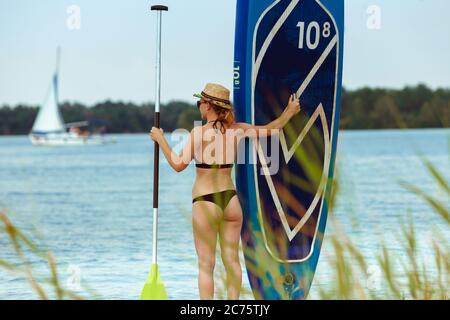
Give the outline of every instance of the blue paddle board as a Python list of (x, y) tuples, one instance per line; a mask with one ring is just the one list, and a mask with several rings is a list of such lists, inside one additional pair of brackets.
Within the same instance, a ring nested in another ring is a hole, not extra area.
[(318, 261), (326, 225), (338, 134), (341, 96), (344, 30), (344, 0), (237, 0), (234, 79), (234, 101), (237, 120), (257, 125), (264, 125), (275, 119), (282, 113), (292, 93), (296, 93), (300, 100), (301, 112), (294, 117), (279, 134), (273, 135), (271, 140), (246, 140), (245, 145), (245, 163), (236, 165), (237, 187), (244, 213), (244, 221), (241, 235), (248, 277), (256, 299), (289, 299), (294, 300), (306, 298), (310, 289)]

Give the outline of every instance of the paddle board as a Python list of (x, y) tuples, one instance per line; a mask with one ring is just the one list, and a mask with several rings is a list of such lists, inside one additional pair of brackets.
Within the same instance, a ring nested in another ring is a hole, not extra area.
[(237, 0), (234, 78), (234, 102), (237, 120), (257, 125), (264, 125), (277, 118), (285, 108), (292, 93), (296, 93), (300, 100), (301, 110), (280, 133), (272, 136), (272, 140), (263, 139), (245, 141), (245, 163), (236, 166), (236, 182), (244, 214), (242, 241), (248, 277), (256, 299), (305, 299), (310, 289), (318, 261), (327, 219), (330, 193), (333, 175), (339, 124), (344, 32), (344, 0)]

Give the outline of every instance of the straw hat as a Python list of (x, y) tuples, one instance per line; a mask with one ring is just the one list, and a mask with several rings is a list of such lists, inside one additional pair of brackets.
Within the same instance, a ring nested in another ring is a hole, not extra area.
[(205, 87), (201, 94), (194, 94), (194, 97), (200, 98), (204, 98), (215, 105), (226, 109), (231, 110), (232, 108), (230, 101), (230, 91), (224, 87), (218, 84), (208, 83)]

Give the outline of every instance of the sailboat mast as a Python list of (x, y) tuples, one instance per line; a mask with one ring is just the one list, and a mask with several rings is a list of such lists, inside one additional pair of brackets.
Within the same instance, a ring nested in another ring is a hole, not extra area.
[(60, 54), (61, 50), (59, 46), (57, 47), (56, 58), (56, 63), (55, 70), (53, 78), (55, 94), (56, 99), (56, 103), (59, 105), (59, 85), (58, 81), (59, 77), (60, 56)]
[(65, 132), (64, 120), (62, 116), (61, 112), (59, 108), (59, 74), (60, 62), (61, 50), (60, 46), (58, 46), (56, 52), (56, 63), (55, 70), (53, 78), (53, 86), (55, 102), (56, 110), (57, 117), (59, 118), (59, 122), (64, 129), (63, 129)]
[(55, 73), (57, 74), (59, 71), (60, 55), (61, 50), (59, 46), (57, 47), (56, 58), (56, 64)]

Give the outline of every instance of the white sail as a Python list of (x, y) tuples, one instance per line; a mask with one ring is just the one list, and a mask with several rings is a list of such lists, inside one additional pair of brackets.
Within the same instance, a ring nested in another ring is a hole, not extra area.
[(53, 77), (49, 92), (37, 115), (31, 131), (29, 137), (33, 145), (42, 146), (71, 146), (75, 145), (104, 144), (114, 141), (104, 139), (103, 135), (82, 135), (78, 132), (73, 131), (67, 132), (67, 128), (73, 128), (88, 125), (87, 121), (71, 123), (67, 125), (65, 124), (58, 105), (58, 76), (60, 51), (58, 47), (57, 54), (56, 70)]
[(51, 86), (50, 91), (44, 103), (41, 107), (32, 129), (32, 133), (39, 133), (43, 134), (48, 133), (56, 133), (65, 132), (66, 130), (62, 116), (59, 109), (58, 102), (58, 77), (55, 73)]

